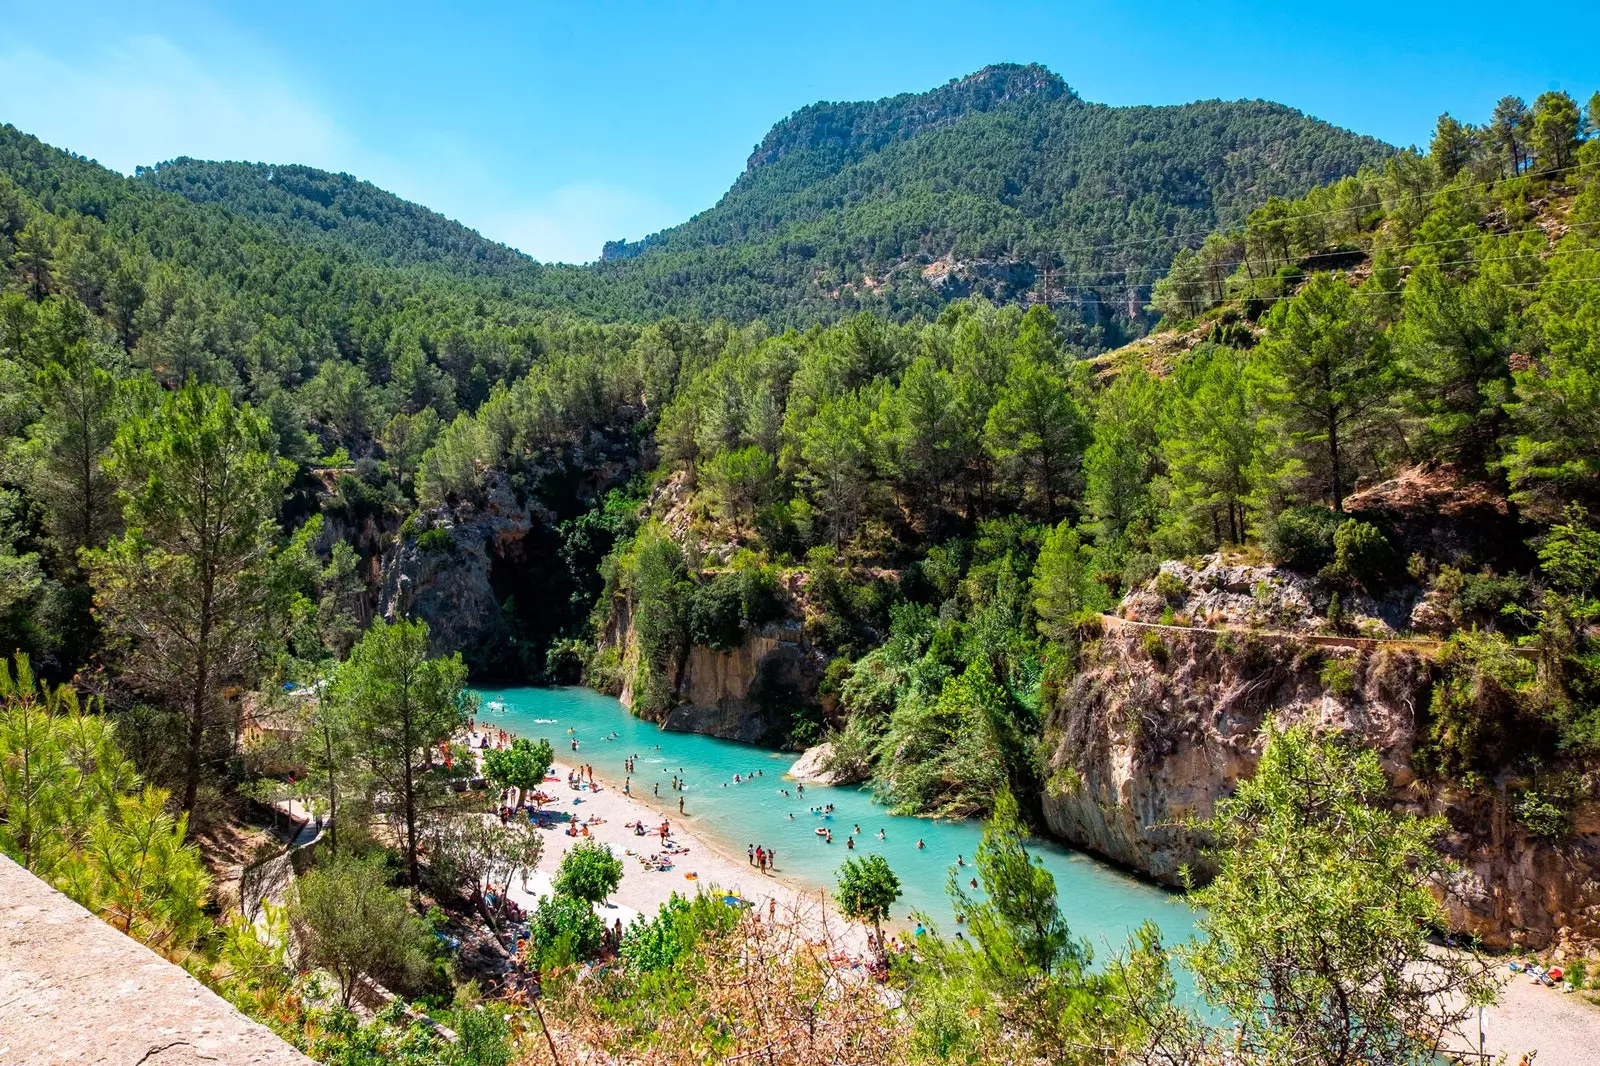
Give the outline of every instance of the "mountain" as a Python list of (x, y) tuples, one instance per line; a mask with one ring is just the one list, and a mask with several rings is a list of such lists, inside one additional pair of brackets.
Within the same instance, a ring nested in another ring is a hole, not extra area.
[(1234, 225), (1272, 196), (1293, 196), (1386, 159), (1394, 149), (1273, 103), (1207, 101), (1177, 106), (1113, 107), (1087, 102), (1043, 66), (997, 65), (932, 90), (872, 102), (812, 104), (781, 122), (754, 148), (745, 170), (717, 204), (680, 225), (635, 242), (609, 241), (599, 262), (587, 268), (549, 267), (357, 179), (304, 167), (180, 160), (141, 170), (137, 180), (199, 203), (216, 204), (324, 246), (392, 264), (429, 264), (516, 281), (533, 299), (615, 318), (648, 319), (667, 314), (800, 326), (870, 309), (899, 318), (935, 314), (949, 300), (976, 293), (1001, 301), (1017, 301), (1043, 289), (1041, 271), (1050, 270), (1049, 300), (1084, 321), (1092, 347), (1139, 332), (1151, 285), (1178, 251), (1216, 227)]
[(513, 272), (536, 265), (529, 257), (422, 206), (414, 204), (355, 177), (305, 166), (205, 161), (182, 157), (156, 166), (138, 168), (135, 177), (153, 187), (178, 194), (193, 202), (222, 205), (305, 238), (329, 237), (398, 266), (434, 262), (465, 273)]

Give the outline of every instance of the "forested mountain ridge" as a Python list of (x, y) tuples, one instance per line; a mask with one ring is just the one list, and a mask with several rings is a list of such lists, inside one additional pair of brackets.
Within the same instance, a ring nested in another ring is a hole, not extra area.
[(1126, 329), (1174, 251), (1209, 228), (1237, 222), (1272, 194), (1293, 196), (1386, 158), (1393, 149), (1272, 103), (1207, 101), (1172, 107), (1110, 107), (1084, 101), (1057, 77), (1040, 67), (998, 66), (924, 94), (908, 94), (871, 104), (814, 104), (774, 127), (751, 156), (745, 173), (715, 207), (636, 245), (611, 245), (609, 253), (632, 262), (601, 264), (657, 293), (668, 279), (688, 279), (704, 301), (728, 298), (720, 276), (737, 273), (743, 282), (735, 304), (774, 322), (792, 322), (795, 302), (814, 320), (865, 307), (899, 317), (936, 310), (951, 298), (976, 292), (1005, 302), (1029, 296), (1046, 268), (1056, 273), (1049, 301), (1089, 330)]
[(195, 203), (216, 203), (303, 236), (337, 233), (342, 242), (390, 264), (438, 263), (463, 273), (537, 272), (538, 265), (529, 257), (422, 206), (410, 202), (346, 173), (332, 173), (307, 166), (236, 162), (213, 162), (182, 157), (153, 166), (138, 168), (134, 177), (156, 188), (174, 192)]
[(976, 293), (1003, 302), (1043, 298), (1042, 272), (1053, 273), (1048, 300), (1069, 322), (1069, 333), (1090, 347), (1123, 341), (1143, 330), (1143, 303), (1174, 252), (1216, 226), (1236, 223), (1271, 195), (1293, 196), (1386, 158), (1394, 149), (1273, 103), (1210, 101), (1163, 107), (1112, 107), (1084, 102), (1060, 78), (1039, 66), (999, 65), (924, 93), (907, 93), (875, 102), (814, 104), (775, 125), (750, 156), (746, 169), (717, 204), (686, 222), (636, 242), (609, 241), (600, 262), (585, 268), (544, 265), (357, 179), (304, 167), (177, 160), (141, 170), (139, 180), (199, 202), (221, 205), (305, 240), (386, 264), (434, 263), (468, 275), (487, 274), (533, 306), (567, 308), (612, 319), (648, 320), (666, 314), (803, 326), (869, 309), (897, 318), (932, 315), (951, 300)]

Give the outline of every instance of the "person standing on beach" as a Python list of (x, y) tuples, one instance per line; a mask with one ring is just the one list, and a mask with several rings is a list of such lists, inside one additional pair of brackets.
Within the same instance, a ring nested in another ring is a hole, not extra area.
[(752, 844), (747, 845), (747, 856), (749, 864), (753, 866), (755, 862), (755, 846)]
[(653, 790), (654, 794), (658, 799), (659, 795), (659, 782), (653, 783)]
[(681, 815), (685, 813), (685, 802), (684, 797), (680, 795), (678, 803), (678, 807)]
[(776, 864), (776, 849), (769, 849), (767, 853), (767, 864), (769, 870), (775, 870)]

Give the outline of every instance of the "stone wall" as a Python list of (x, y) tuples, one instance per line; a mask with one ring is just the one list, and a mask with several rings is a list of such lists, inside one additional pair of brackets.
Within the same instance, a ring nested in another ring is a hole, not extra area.
[(312, 1062), (263, 1026), (247, 1018), (188, 973), (112, 927), (7, 858), (0, 856), (0, 1062), (8, 1066), (56, 1066), (67, 1063), (101, 1066), (312, 1066)]

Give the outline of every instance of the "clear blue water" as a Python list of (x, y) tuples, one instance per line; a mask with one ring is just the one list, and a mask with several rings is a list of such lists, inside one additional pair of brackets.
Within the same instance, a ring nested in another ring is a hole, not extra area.
[[(618, 788), (625, 782), (624, 758), (638, 756), (632, 786), (633, 796), (652, 803), (652, 784), (660, 784), (659, 806), (675, 820), (678, 795), (669, 788), (674, 774), (686, 780), (686, 827), (730, 854), (743, 854), (750, 843), (777, 849), (777, 873), (809, 888), (834, 889), (838, 867), (852, 854), (882, 853), (901, 880), (904, 894), (895, 909), (898, 920), (914, 911), (929, 916), (946, 936), (957, 928), (946, 892), (947, 878), (961, 856), (970, 864), (959, 872), (964, 882), (976, 872), (970, 866), (981, 834), (980, 824), (891, 816), (865, 789), (808, 785), (802, 797), (784, 774), (796, 756), (695, 734), (665, 731), (630, 714), (618, 700), (583, 688), (516, 688), (481, 691), (480, 721), (532, 739), (548, 738), (562, 762), (589, 762), (601, 779)], [(1168, 946), (1189, 938), (1194, 931), (1191, 911), (1181, 898), (1062, 845), (1040, 840), (1031, 847), (1055, 877), (1059, 904), (1076, 935), (1088, 939), (1099, 957), (1120, 948), (1140, 922), (1154, 920)], [(831, 819), (813, 815), (810, 809), (833, 804)], [(819, 826), (833, 829), (832, 845), (814, 833)], [(859, 823), (855, 851), (846, 850), (846, 838)], [(569, 748), (573, 736), (581, 743), (576, 755)]]

